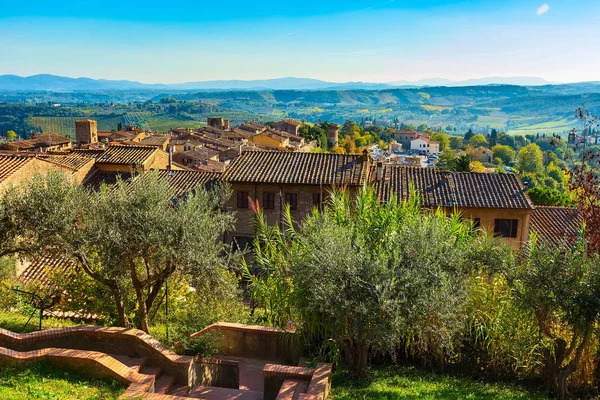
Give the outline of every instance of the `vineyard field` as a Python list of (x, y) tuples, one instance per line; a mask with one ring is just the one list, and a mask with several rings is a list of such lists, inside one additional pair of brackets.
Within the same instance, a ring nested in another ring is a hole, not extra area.
[[(59, 117), (35, 116), (32, 119), (33, 124), (42, 128), (42, 133), (53, 133), (74, 139), (75, 139), (75, 121), (88, 118), (89, 117)], [(116, 130), (119, 123), (122, 123), (122, 118), (119, 116), (110, 116), (104, 117), (102, 116), (92, 117), (98, 121), (98, 130), (103, 131), (107, 131)]]

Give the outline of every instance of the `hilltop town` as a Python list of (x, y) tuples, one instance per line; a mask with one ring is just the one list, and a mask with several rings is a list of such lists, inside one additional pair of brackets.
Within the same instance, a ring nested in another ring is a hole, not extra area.
[[(188, 398), (295, 399), (326, 398), (331, 388), (332, 358), (317, 356), (303, 335), (319, 335), (325, 325), (349, 372), (363, 377), (369, 365), (368, 353), (385, 350), (385, 341), (412, 335), (412, 329), (431, 329), (431, 343), (409, 345), (406, 351), (413, 357), (436, 362), (429, 351), (440, 351), (458, 337), (471, 335), (463, 327), (469, 317), (484, 330), (488, 320), (472, 314), (473, 301), (497, 285), (504, 295), (537, 306), (547, 300), (528, 298), (540, 274), (552, 274), (556, 265), (535, 262), (565, 249), (593, 249), (595, 230), (581, 231), (585, 221), (593, 221), (595, 210), (579, 206), (573, 192), (594, 190), (577, 182), (577, 170), (566, 171), (568, 159), (595, 147), (599, 137), (593, 129), (567, 137), (538, 135), (515, 137), (496, 131), (451, 135), (438, 128), (400, 124), (398, 128), (377, 126), (373, 121), (310, 124), (290, 119), (264, 124), (249, 121), (234, 125), (222, 117), (210, 117), (201, 128), (174, 128), (163, 134), (131, 125), (104, 132), (93, 119), (75, 120), (75, 139), (48, 132), (25, 139), (7, 138), (0, 147), (0, 219), (8, 222), (0, 227), (0, 254), (5, 254), (6, 314), (19, 313), (18, 301), (26, 301), (39, 316), (40, 328), (51, 320), (70, 325), (76, 320), (95, 325), (48, 332), (57, 336), (17, 336), (0, 328), (0, 361), (15, 358), (1, 352), (3, 347), (25, 350), (40, 347), (61, 365), (84, 365), (89, 373), (112, 376), (129, 387), (121, 396), (163, 399)], [(209, 358), (192, 358), (209, 350), (197, 348), (216, 332), (220, 338)], [(536, 376), (543, 353), (532, 353), (526, 376)], [(514, 367), (506, 352), (496, 358), (504, 370)], [(594, 265), (594, 252), (572, 253)], [(132, 334), (101, 326), (137, 327)], [(445, 306), (454, 302), (464, 313), (462, 318)], [(308, 318), (324, 319), (314, 327), (304, 326)], [(471, 350), (457, 344), (455, 350), (468, 357)], [(479, 367), (493, 372), (493, 365), (480, 360)], [(527, 335), (535, 325), (527, 325), (517, 335)], [(576, 265), (567, 257), (560, 268)], [(581, 318), (589, 329), (596, 320)], [(571, 346), (589, 346), (585, 338)], [(411, 309), (415, 303), (422, 309), (414, 315)], [(81, 334), (89, 344), (76, 344)], [(304, 356), (316, 357), (317, 364), (308, 362)], [(93, 366), (82, 360), (96, 356)], [(148, 334), (159, 335), (164, 347)], [(434, 319), (422, 322), (420, 312)], [(468, 291), (475, 284), (480, 293)], [(551, 386), (559, 392), (567, 386)]]

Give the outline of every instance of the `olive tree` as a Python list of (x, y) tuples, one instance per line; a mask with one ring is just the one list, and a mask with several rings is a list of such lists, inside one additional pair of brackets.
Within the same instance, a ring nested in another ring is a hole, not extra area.
[(278, 247), (285, 260), (280, 261), (280, 256), (270, 258), (284, 269), (289, 269), (293, 287), (293, 303), (301, 317), (300, 325), (308, 329), (315, 320), (318, 327), (325, 328), (341, 349), (350, 373), (363, 376), (367, 371), (369, 353), (374, 352), (393, 352), (402, 344), (414, 355), (436, 361), (443, 361), (448, 350), (452, 348), (454, 335), (462, 328), (461, 307), (466, 298), (466, 285), (476, 236), (470, 226), (462, 223), (458, 215), (447, 217), (443, 210), (427, 212), (420, 207), (416, 195), (412, 201), (400, 203), (394, 199), (382, 204), (371, 189), (362, 189), (354, 200), (346, 192), (333, 192), (327, 206), (321, 211), (316, 209), (296, 229), (288, 214), (285, 231), (280, 233), (286, 242)]
[(563, 398), (567, 395), (567, 383), (569, 378), (577, 369), (592, 338), (600, 313), (600, 271), (598, 267), (600, 260), (598, 254), (592, 254), (585, 247), (583, 239), (572, 248), (566, 246), (554, 247), (540, 241), (533, 234), (528, 257), (523, 258), (509, 277), (520, 304), (533, 315), (538, 324), (540, 334), (552, 344), (545, 355), (545, 372), (548, 388)]
[(128, 326), (126, 299), (135, 298), (136, 326), (147, 332), (149, 315), (168, 278), (174, 275), (184, 275), (207, 281), (221, 279), (220, 269), (224, 268), (224, 244), (219, 239), (232, 224), (234, 216), (219, 210), (228, 193), (224, 188), (209, 191), (200, 189), (177, 198), (166, 182), (160, 179), (156, 172), (136, 176), (129, 182), (118, 180), (115, 186), (103, 185), (98, 192), (89, 192), (60, 174), (51, 174), (46, 177), (37, 177), (19, 187), (10, 190), (0, 201), (0, 211), (3, 224), (0, 230), (0, 237), (7, 239), (0, 249), (7, 253), (16, 252), (23, 254), (53, 253), (70, 259), (93, 280), (108, 289), (112, 296), (119, 325)]

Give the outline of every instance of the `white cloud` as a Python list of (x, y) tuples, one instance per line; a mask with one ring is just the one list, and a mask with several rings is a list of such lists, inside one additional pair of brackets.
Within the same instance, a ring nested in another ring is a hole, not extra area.
[(548, 12), (550, 7), (549, 6), (547, 3), (543, 3), (537, 10), (537, 13), (535, 13), (539, 16), (544, 14)]

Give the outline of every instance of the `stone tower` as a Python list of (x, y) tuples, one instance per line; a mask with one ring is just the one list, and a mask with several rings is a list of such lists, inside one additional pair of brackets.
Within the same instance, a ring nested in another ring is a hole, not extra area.
[(337, 146), (338, 142), (339, 125), (335, 124), (331, 123), (333, 124), (329, 124), (328, 129), (327, 138), (329, 147)]
[(93, 144), (98, 142), (97, 123), (95, 120), (79, 120), (75, 122), (76, 126), (76, 145), (78, 146), (88, 144)]

